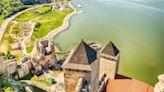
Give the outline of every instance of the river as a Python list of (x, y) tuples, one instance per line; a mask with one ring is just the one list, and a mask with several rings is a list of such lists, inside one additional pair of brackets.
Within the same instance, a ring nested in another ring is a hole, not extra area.
[(121, 53), (121, 57), (119, 69), (119, 74), (121, 74), (135, 78), (143, 81), (152, 85), (154, 85), (157, 81), (157, 76), (162, 73), (164, 73), (164, 0), (73, 0), (74, 5), (80, 4), (84, 13), (76, 15), (71, 19), (70, 23), (70, 27), (55, 38), (54, 37), (54, 42), (60, 45), (60, 46), (63, 51), (67, 51), (77, 46), (82, 38), (86, 41), (98, 41), (104, 45), (111, 41), (118, 47)]

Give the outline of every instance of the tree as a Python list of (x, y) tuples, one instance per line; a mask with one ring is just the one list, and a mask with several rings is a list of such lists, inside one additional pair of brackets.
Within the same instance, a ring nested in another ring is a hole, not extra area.
[(25, 8), (23, 4), (24, 3), (22, 3), (18, 0), (0, 0), (0, 15), (4, 17), (4, 18), (8, 17), (13, 14)]
[(0, 91), (3, 91), (4, 88), (11, 87), (11, 80), (8, 78), (10, 77), (8, 77), (4, 74), (0, 72)]
[(24, 3), (23, 4), (27, 5), (36, 4), (46, 3), (50, 3), (52, 1), (50, 0), (22, 0), (20, 1)]
[(4, 54), (3, 52), (3, 59), (5, 60), (14, 59), (16, 57), (14, 56), (9, 52), (11, 51), (7, 51), (7, 54)]
[(24, 85), (21, 85), (23, 84), (18, 81), (15, 81), (13, 77), (12, 76), (10, 77), (1, 72), (0, 73), (0, 92), (15, 92), (14, 89), (18, 90), (18, 92), (25, 92), (25, 88)]
[(21, 0), (22, 3), (26, 5), (34, 4), (34, 1), (32, 0)]
[(38, 22), (37, 22), (35, 26), (37, 28), (39, 28), (41, 24)]

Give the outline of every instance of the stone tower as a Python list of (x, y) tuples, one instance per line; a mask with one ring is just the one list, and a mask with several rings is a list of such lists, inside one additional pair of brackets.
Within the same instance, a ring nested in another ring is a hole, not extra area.
[(65, 88), (65, 92), (97, 92), (98, 88), (99, 72), (99, 57), (98, 53), (89, 46), (84, 42), (82, 41), (75, 50), (72, 51), (64, 63), (62, 67), (63, 67), (64, 71), (64, 76)]
[(120, 55), (119, 51), (115, 45), (111, 42), (110, 42), (101, 50), (100, 51), (101, 55), (100, 53), (100, 72), (99, 70), (100, 74), (99, 76), (101, 76), (99, 77), (103, 76), (104, 73), (108, 75), (109, 78), (114, 79), (116, 74), (117, 74), (118, 70)]
[(32, 56), (33, 58), (32, 57), (34, 66), (35, 68), (35, 65), (39, 67), (40, 67), (40, 71), (42, 66), (42, 68), (51, 68), (55, 67), (56, 62), (55, 51), (54, 44), (48, 40), (38, 40), (37, 42), (36, 40), (35, 49), (36, 47), (35, 56)]

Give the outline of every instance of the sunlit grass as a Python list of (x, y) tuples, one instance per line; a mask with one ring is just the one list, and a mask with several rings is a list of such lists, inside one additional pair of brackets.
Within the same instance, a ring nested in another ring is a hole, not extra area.
[(16, 17), (15, 20), (18, 22), (26, 22), (30, 20), (34, 19), (40, 16), (42, 16), (42, 14), (46, 13), (51, 10), (51, 6), (50, 5), (46, 5), (46, 6), (39, 7), (25, 12)]
[(5, 20), (5, 18), (2, 18), (0, 15), (0, 27), (1, 25)]
[(26, 11), (28, 12), (25, 12), (16, 17), (15, 20), (18, 22), (26, 22), (35, 18), (39, 17), (39, 15), (35, 14), (31, 11)]
[(34, 32), (34, 36), (37, 38), (41, 38), (47, 35), (47, 33), (48, 33), (54, 29), (57, 28), (63, 24), (63, 21), (66, 16), (67, 15), (73, 11), (74, 10), (64, 10), (60, 11), (55, 11), (40, 18), (39, 20), (51, 20), (47, 22), (42, 22), (40, 26), (36, 32)]
[(46, 5), (40, 8), (36, 8), (35, 10), (39, 12), (41, 14), (43, 14), (51, 10), (51, 5)]
[(9, 35), (9, 32), (10, 28), (13, 24), (13, 22), (10, 22), (7, 26), (5, 31), (1, 42), (0, 43), (0, 52), (6, 53), (6, 52), (10, 50), (10, 46), (13, 41), (12, 37)]
[[(41, 38), (47, 35), (48, 33), (56, 28), (60, 27), (63, 23), (64, 18), (70, 13), (74, 11), (71, 9), (67, 9), (69, 10), (55, 11), (54, 11), (46, 15), (41, 17), (39, 20), (43, 22), (40, 22), (41, 25), (37, 29), (33, 34), (31, 39), (29, 43), (27, 43), (26, 49), (29, 54), (31, 52), (33, 48), (32, 48), (35, 41), (39, 38)], [(49, 20), (51, 21), (46, 21)]]

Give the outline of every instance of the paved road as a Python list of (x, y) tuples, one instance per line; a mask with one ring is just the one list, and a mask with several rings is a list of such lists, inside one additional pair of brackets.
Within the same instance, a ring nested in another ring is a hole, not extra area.
[(0, 42), (2, 38), (5, 30), (9, 22), (15, 18), (17, 16), (22, 13), (27, 11), (31, 9), (32, 9), (34, 8), (31, 8), (24, 10), (6, 19), (0, 27)]

